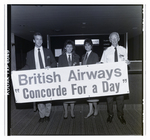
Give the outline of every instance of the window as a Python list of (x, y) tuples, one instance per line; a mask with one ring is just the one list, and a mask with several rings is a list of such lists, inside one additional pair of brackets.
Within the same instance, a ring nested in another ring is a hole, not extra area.
[[(75, 45), (84, 45), (84, 39), (77, 39), (79, 40), (75, 40)], [(99, 39), (92, 39), (93, 44), (95, 45), (99, 45)]]

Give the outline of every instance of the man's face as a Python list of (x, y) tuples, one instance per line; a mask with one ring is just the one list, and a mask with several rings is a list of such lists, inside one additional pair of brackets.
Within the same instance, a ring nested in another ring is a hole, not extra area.
[(65, 48), (67, 53), (71, 53), (73, 49), (73, 46), (71, 44), (67, 44)]
[(118, 38), (116, 34), (113, 34), (110, 39), (110, 41), (113, 46), (117, 46), (118, 44), (119, 39)]
[(92, 48), (92, 47), (89, 43), (85, 43), (85, 47), (84, 45), (86, 51), (90, 51)]
[(35, 36), (34, 37), (33, 41), (35, 44), (35, 46), (39, 48), (39, 46), (40, 48), (43, 42), (42, 36), (38, 35), (37, 35)]

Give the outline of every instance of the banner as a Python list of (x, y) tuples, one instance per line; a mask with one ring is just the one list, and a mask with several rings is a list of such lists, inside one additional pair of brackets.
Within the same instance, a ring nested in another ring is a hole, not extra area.
[(67, 67), (44, 69), (35, 70), (17, 71), (12, 71), (12, 80), (16, 103), (38, 102), (45, 101), (59, 100), (70, 99), (76, 99), (83, 98), (107, 96), (114, 95), (125, 94), (129, 93), (129, 92), (127, 66), (128, 65), (124, 62), (115, 62), (117, 63), (98, 64), (86, 65)]

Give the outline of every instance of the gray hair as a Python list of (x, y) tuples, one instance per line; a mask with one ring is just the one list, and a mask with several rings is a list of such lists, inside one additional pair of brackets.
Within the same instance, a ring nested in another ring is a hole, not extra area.
[(119, 33), (115, 32), (112, 32), (109, 36), (109, 42), (111, 39), (112, 35), (114, 35), (114, 33), (117, 37), (119, 42), (120, 38)]

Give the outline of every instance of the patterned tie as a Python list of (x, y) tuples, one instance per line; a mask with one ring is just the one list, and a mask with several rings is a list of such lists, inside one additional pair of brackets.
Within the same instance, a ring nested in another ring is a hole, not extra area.
[(86, 54), (83, 61), (83, 65), (86, 65), (87, 64), (87, 60), (88, 56), (87, 58), (88, 54), (87, 52)]
[(115, 50), (114, 54), (115, 52), (114, 58), (114, 62), (118, 62), (118, 57), (117, 52), (117, 48), (115, 46)]
[(69, 55), (68, 61), (68, 65), (71, 66), (72, 65), (71, 56)]
[(41, 69), (44, 68), (41, 55), (40, 50), (39, 48), (38, 50), (38, 55), (40, 67)]

